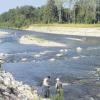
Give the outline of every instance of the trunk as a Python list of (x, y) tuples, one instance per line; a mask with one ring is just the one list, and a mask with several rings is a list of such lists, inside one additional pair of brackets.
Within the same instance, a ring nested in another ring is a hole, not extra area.
[(59, 13), (59, 23), (62, 23), (62, 12), (60, 8)]

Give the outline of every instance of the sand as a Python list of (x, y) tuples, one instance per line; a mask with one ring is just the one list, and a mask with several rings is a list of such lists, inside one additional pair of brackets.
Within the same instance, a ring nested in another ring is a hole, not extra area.
[(41, 40), (41, 38), (35, 38), (37, 37), (32, 38), (31, 36), (22, 36), (19, 41), (21, 45), (22, 44), (32, 44), (40, 46), (44, 46), (53, 47), (66, 47), (66, 44), (61, 43), (57, 42), (49, 41), (45, 40)]
[(72, 35), (85, 36), (91, 36), (100, 37), (100, 28), (99, 27), (97, 28), (76, 28), (66, 27), (68, 28), (64, 27), (52, 27), (54, 26), (50, 27), (44, 27), (46, 26), (42, 27), (35, 27), (37, 26), (33, 27), (35, 26), (31, 26), (25, 30), (30, 30), (38, 32), (48, 33), (55, 34), (59, 34)]

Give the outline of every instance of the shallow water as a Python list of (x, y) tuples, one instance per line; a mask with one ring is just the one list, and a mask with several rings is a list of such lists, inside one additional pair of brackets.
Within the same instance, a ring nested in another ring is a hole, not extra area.
[[(25, 83), (29, 83), (27, 84), (33, 85), (40, 88), (43, 78), (49, 75), (50, 75), (52, 80), (52, 84), (50, 85), (54, 86), (55, 80), (56, 77), (60, 77), (62, 82), (64, 83), (69, 82), (70, 84), (75, 83), (70, 87), (69, 85), (68, 89), (65, 89), (65, 93), (68, 93), (68, 95), (72, 95), (69, 93), (72, 93), (73, 95), (76, 94), (71, 92), (74, 91), (78, 91), (75, 93), (79, 94), (79, 91), (85, 92), (84, 96), (87, 92), (87, 91), (92, 89), (91, 86), (88, 90), (87, 87), (89, 82), (89, 84), (91, 83), (92, 85), (92, 80), (96, 86), (97, 83), (94, 82), (95, 80), (97, 82), (97, 77), (95, 76), (96, 70), (96, 68), (100, 68), (100, 38), (94, 37), (87, 37), (75, 36), (59, 35), (47, 34), (29, 31), (25, 31), (8, 29), (2, 29), (2, 31), (6, 31), (12, 33), (8, 35), (8, 36), (0, 38), (0, 50), (1, 56), (3, 56), (5, 61), (6, 62), (2, 65), (4, 70), (11, 72), (17, 80), (23, 81)], [(66, 44), (66, 47), (44, 47), (36, 45), (24, 45), (19, 43), (18, 40), (21, 36), (25, 35), (26, 34), (37, 36), (44, 39), (62, 43)], [(77, 51), (76, 49), (81, 47), (81, 51)], [(70, 100), (79, 100), (77, 99), (67, 99)], [(93, 90), (95, 88), (91, 85), (93, 87)], [(63, 88), (67, 88), (66, 86)], [(90, 91), (88, 94), (90, 95)], [(82, 81), (82, 83), (79, 82)], [(96, 90), (95, 94), (97, 92)], [(78, 89), (80, 90), (75, 90)], [(98, 100), (100, 99), (95, 99)], [(85, 80), (85, 84), (84, 82)]]

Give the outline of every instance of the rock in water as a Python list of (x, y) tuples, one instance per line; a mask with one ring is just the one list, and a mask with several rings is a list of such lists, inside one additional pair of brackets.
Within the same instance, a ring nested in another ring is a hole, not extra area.
[(55, 58), (51, 58), (50, 61), (55, 61)]
[(77, 47), (76, 50), (78, 53), (81, 53), (82, 49), (81, 47)]

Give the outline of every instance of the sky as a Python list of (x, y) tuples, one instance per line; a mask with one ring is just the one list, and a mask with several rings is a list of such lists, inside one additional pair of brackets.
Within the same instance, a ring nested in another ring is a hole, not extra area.
[(9, 9), (16, 8), (18, 6), (31, 5), (37, 7), (45, 4), (47, 0), (0, 0), (0, 14), (9, 10)]

